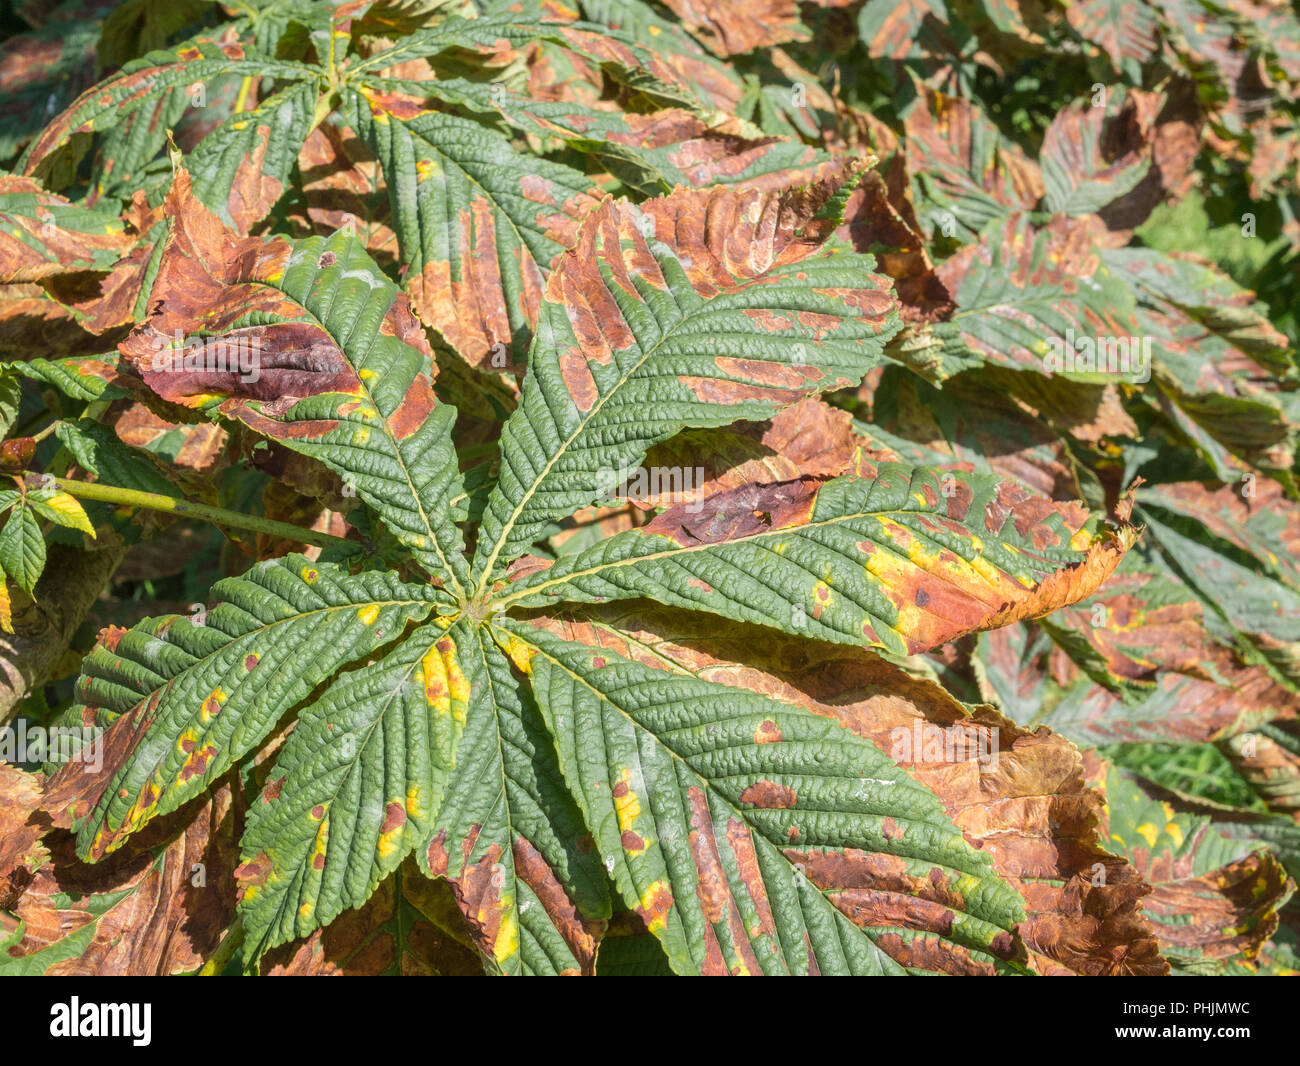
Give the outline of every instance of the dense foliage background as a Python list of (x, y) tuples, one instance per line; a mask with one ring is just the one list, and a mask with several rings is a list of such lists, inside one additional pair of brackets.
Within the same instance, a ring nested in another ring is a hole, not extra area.
[[(895, 574), (897, 625), (854, 648), (827, 630), (794, 637), (757, 605), (720, 612), (730, 620), (657, 612), (640, 599), (530, 617), (540, 630), (808, 707), (882, 748), (934, 794), (968, 846), (989, 857), (989, 879), (930, 887), (913, 858), (886, 871), (864, 849), (810, 850), (796, 864), (898, 966), (912, 971), (1293, 974), (1300, 864), (1300, 17), (1292, 3), (1208, 0), (400, 0), (324, 5), (303, 0), (5, 4), (0, 48), (0, 708), (10, 733), (55, 725), (108, 725), (170, 677), (130, 693), (112, 661), (123, 631), (148, 618), (205, 616), (215, 582), (292, 553), (367, 544), (364, 574), (435, 572), (398, 532), (402, 520), (326, 453), (309, 454), (260, 405), (296, 389), (305, 362), (277, 364), (241, 395), (230, 377), (151, 374), (148, 353), (205, 315), (214, 333), (242, 312), (282, 321), (283, 308), (242, 303), (219, 328), (212, 291), (258, 278), (248, 237), (343, 240), (315, 247), (321, 267), (362, 247), (373, 290), (402, 290), (410, 307), (371, 331), (400, 338), (426, 357), (464, 490), (447, 500), (448, 514), (491, 532), (505, 418), (518, 408), (531, 351), (556, 340), (544, 310), (564, 297), (576, 349), (591, 344), (576, 308), (602, 283), (564, 250), (604, 263), (595, 218), (692, 270), (717, 252), (727, 279), (771, 276), (777, 267), (833, 270), (836, 256), (873, 255), (891, 296), (870, 339), (883, 354), (847, 385), (779, 379), (733, 427), (666, 413), (692, 429), (651, 444), (650, 469), (702, 472), (685, 498), (608, 485), (561, 516), (541, 515), (517, 582), (599, 550), (607, 537), (685, 520), (669, 506), (728, 496), (730, 514), (777, 514), (771, 486), (877, 477), (893, 463), (933, 469), (933, 487), (996, 484), (1024, 551), (1044, 550), (1048, 527), (1084, 538), (1034, 577), (1007, 570), (1034, 593), (1023, 610), (986, 613), (947, 628), (907, 620), (938, 594)], [(557, 943), (504, 944), (488, 885), (499, 865), (474, 854), (409, 862), (338, 893), (333, 924), (284, 923), (240, 959), (247, 924), (235, 902), (260, 873), (245, 836), (287, 728), (95, 865), (73, 830), (105, 793), (86, 798), (52, 760), (0, 751), (0, 973), (593, 971), (602, 974), (755, 968), (738, 946), (685, 920), (678, 943), (595, 879), (586, 900), (566, 882), (561, 905), (530, 881)], [(999, 762), (951, 745), (932, 758), (890, 750), (892, 731), (914, 721), (957, 735), (964, 720), (1000, 736)], [(1059, 352), (1148, 337), (1150, 363), (1121, 369), (1051, 362)], [(758, 936), (763, 907), (734, 916), (737, 945)], [(791, 321), (768, 321), (796, 368)], [(1010, 885), (1024, 909), (988, 901)], [(640, 591), (668, 607), (683, 607), (663, 589)]]

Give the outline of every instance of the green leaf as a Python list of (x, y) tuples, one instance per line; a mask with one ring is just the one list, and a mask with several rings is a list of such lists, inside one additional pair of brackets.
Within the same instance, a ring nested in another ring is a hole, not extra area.
[(449, 880), (485, 961), (493, 971), (528, 974), (591, 973), (597, 937), (612, 908), (603, 869), (583, 840), (586, 835), (581, 816), (556, 764), (554, 747), (530, 694), (512, 673), (509, 662), (481, 628), (459, 627), (453, 631), (464, 675), (449, 680), (468, 692), (468, 709), (455, 766), (431, 836), (417, 854), (425, 871)]
[(83, 707), (119, 715), (103, 738), (106, 765), (86, 803), (72, 812), (80, 823), (78, 854), (95, 860), (112, 851), (154, 817), (172, 811), (211, 785), (230, 765), (259, 744), (285, 714), (343, 666), (400, 637), (407, 622), (426, 617), (434, 607), (436, 592), (427, 586), (406, 586), (389, 573), (367, 571), (353, 576), (334, 566), (293, 555), (259, 564), (242, 577), (224, 579), (212, 588), (217, 605), (188, 617), (174, 615), (145, 620), (129, 630), (112, 632), (86, 656), (76, 694)]
[[(904, 972), (877, 943), (884, 937), (940, 939), (1013, 973), (1021, 947), (1013, 931), (1025, 915), (1019, 894), (999, 879), (988, 855), (969, 846), (931, 791), (915, 781), (874, 745), (827, 718), (739, 689), (656, 670), (518, 623), (505, 623), (517, 661), (527, 662), (537, 699), (555, 740), (565, 778), (574, 791), (625, 904), (636, 911), (660, 940), (675, 972), (878, 974)], [(900, 875), (951, 889), (944, 927), (920, 935), (875, 911), (870, 926), (854, 924), (853, 866), (896, 856)]]
[(379, 661), (338, 677), (301, 714), (280, 755), (258, 802), (253, 804), (242, 843), (244, 865), (240, 870), (246, 958), (252, 961), (268, 949), (327, 924), (345, 910), (360, 906), (416, 846), (427, 841), (443, 795), (465, 719), (466, 692), (448, 681), (459, 674), (457, 647), (443, 624), (420, 626)]
[(0, 439), (7, 437), (17, 422), (21, 400), (22, 382), (17, 373), (0, 372)]
[[(151, 388), (165, 399), (207, 411), (211, 416), (236, 420), (332, 468), (377, 513), (422, 566), (454, 592), (461, 591), (467, 574), (463, 540), (449, 502), (462, 489), (450, 432), (456, 409), (438, 403), (432, 390), (433, 354), (405, 299), (368, 256), (361, 242), (346, 231), (298, 242), (233, 238), (194, 198), (182, 170), (166, 203), (174, 227), (163, 258), (150, 318), (120, 347)], [(188, 364), (189, 350), (174, 349), (176, 335), (187, 335), (203, 356)]]
[(39, 521), (31, 508), (24, 504), (10, 511), (4, 526), (0, 530), (0, 567), (25, 591), (31, 595), (44, 569), (46, 560), (46, 549)]
[(874, 479), (847, 477), (821, 483), (800, 481), (746, 486), (664, 512), (644, 527), (613, 536), (527, 579), (501, 599), (527, 607), (568, 600), (585, 602), (644, 597), (669, 605), (712, 612), (735, 621), (754, 622), (811, 638), (850, 644), (873, 644), (910, 655), (979, 629), (1045, 613), (1060, 602), (1049, 590), (1070, 581), (1072, 599), (1094, 589), (1114, 567), (1124, 544), (1105, 547), (1081, 509), (1042, 507), (1043, 502), (1007, 481), (887, 464)]
[[(856, 383), (880, 358), (885, 341), (900, 329), (895, 298), (868, 255), (815, 255), (836, 221), (816, 216), (844, 183), (843, 176), (812, 199), (755, 190), (680, 191), (640, 206), (608, 203), (583, 223), (576, 244), (555, 270), (543, 304), (519, 406), (502, 431), (502, 469), (486, 508), (473, 566), (481, 582), (528, 547), (545, 526), (602, 497), (606, 471), (635, 468), (649, 447), (686, 429), (763, 419), (803, 396)], [(744, 256), (733, 260), (728, 249), (733, 238)]]
[(110, 428), (100, 423), (80, 419), (61, 422), (54, 433), (82, 469), (98, 476), (112, 486), (170, 496), (175, 494), (176, 487), (146, 450), (125, 445)]

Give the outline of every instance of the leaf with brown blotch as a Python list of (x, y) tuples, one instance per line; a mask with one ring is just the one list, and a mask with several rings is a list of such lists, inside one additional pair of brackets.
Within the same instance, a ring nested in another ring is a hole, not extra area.
[(762, 419), (805, 396), (856, 383), (880, 358), (885, 340), (899, 329), (895, 298), (869, 257), (818, 254), (839, 220), (835, 196), (852, 180), (853, 168), (845, 166), (839, 175), (810, 188), (775, 191), (744, 188), (684, 189), (638, 206), (607, 202), (581, 225), (575, 246), (562, 258), (548, 286), (520, 405), (502, 431), (502, 470), (486, 508), (474, 566), (485, 578), (524, 552), (547, 522), (558, 520), (602, 497), (612, 485), (604, 472), (635, 468), (647, 449), (682, 430)]
[[(517, 151), (504, 137), (476, 122), (434, 110), (416, 97), (365, 88), (344, 94), (344, 115), (384, 168), (391, 205), (391, 224), (398, 238), (407, 289), (421, 318), (441, 332), (451, 346), (473, 365), (507, 369), (526, 351), (551, 263), (571, 240), (577, 223), (598, 204), (592, 179), (569, 167)], [(395, 177), (407, 172), (414, 173), (414, 182)]]
[(1156, 8), (1145, 4), (1133, 4), (1120, 0), (1074, 0), (1065, 11), (1070, 25), (1082, 39), (1094, 45), (1108, 56), (1116, 71), (1127, 71), (1132, 63), (1141, 63), (1152, 57), (1159, 47), (1159, 21)]
[(427, 340), (406, 299), (367, 256), (358, 239), (345, 231), (300, 242), (239, 237), (224, 227), (194, 196), (187, 173), (180, 170), (165, 206), (171, 225), (153, 291), (149, 317), (120, 347), (131, 368), (163, 399), (235, 421), (320, 461), (355, 484), (358, 496), (371, 506), (431, 574), (455, 588), (466, 578), (462, 536), (447, 505), (460, 480), (450, 436), (455, 409), (437, 402), (432, 389), (433, 357)]
[(801, 22), (796, 0), (766, 0), (742, 4), (733, 3), (728, 0), (665, 0), (666, 4), (682, 21), (686, 28), (702, 41), (717, 55), (724, 58), (747, 53), (776, 44), (806, 39), (809, 34)]
[(1258, 727), (1249, 733), (1240, 734), (1221, 744), (1220, 748), (1241, 776), (1270, 809), (1289, 816), (1300, 823), (1300, 727), (1294, 719), (1296, 703), (1292, 703), (1290, 720), (1275, 720)]
[[(1203, 604), (1187, 586), (1151, 572), (1123, 567), (1098, 594), (1040, 621), (1041, 632), (1004, 630), (981, 636), (977, 649), (989, 692), (1008, 716), (1025, 725), (1046, 725), (1081, 744), (1132, 742), (1193, 744), (1224, 741), (1278, 719), (1293, 719), (1300, 710), (1300, 698), (1261, 664), (1247, 660), (1239, 649), (1212, 636), (1205, 623)], [(1016, 649), (1027, 643), (1036, 647), (1031, 663), (1023, 661)], [(1044, 686), (1062, 690), (1054, 699), (1046, 699)], [(1052, 643), (1037, 640), (1046, 634)]]
[[(680, 186), (700, 188), (715, 184), (750, 184), (760, 188), (790, 186), (792, 170), (807, 171), (811, 182), (813, 165), (830, 160), (827, 154), (790, 138), (759, 135), (751, 124), (733, 117), (713, 118), (708, 122), (684, 108), (664, 108), (645, 115), (615, 111), (590, 104), (542, 99), (531, 93), (527, 95), (506, 93), (496, 95), (503, 118), (522, 131), (538, 136), (559, 138), (577, 150), (597, 157), (624, 184), (652, 196)], [(445, 100), (485, 112), (493, 108), (492, 86), (462, 81), (431, 84), (429, 92)]]
[[(616, 495), (628, 499), (633, 506), (646, 511), (682, 504), (690, 506), (721, 492), (752, 484), (765, 484), (795, 480), (802, 476), (833, 477), (853, 470), (860, 473), (868, 467), (854, 465), (856, 454), (870, 443), (854, 431), (850, 413), (811, 396), (780, 411), (768, 421), (718, 429), (686, 431), (648, 450), (643, 465), (629, 474), (625, 484), (616, 487)], [(609, 529), (607, 536), (623, 530)]]
[[(1133, 292), (1105, 262), (1098, 239), (1105, 227), (1094, 215), (1077, 220), (1058, 214), (1040, 228), (1026, 214), (1012, 214), (989, 223), (975, 244), (967, 245), (940, 265), (937, 273), (958, 304), (952, 320), (931, 327), (946, 340), (953, 360), (1033, 371), (1042, 376), (1088, 382), (1112, 381), (1121, 370), (1137, 381), (1142, 374), (1140, 334)], [(1109, 349), (1100, 349), (1094, 339), (1092, 363), (1083, 362), (1077, 338), (1116, 340)], [(1124, 341), (1122, 366), (1118, 338)], [(1078, 351), (1080, 361), (1065, 361)]]
[(223, 786), (209, 799), (189, 807), (151, 829), (132, 849), (92, 868), (76, 860), (70, 835), (55, 829), (44, 838), (50, 853), (7, 913), (0, 913), (0, 974), (102, 975), (170, 975), (195, 971), (214, 953), (234, 914), (233, 872), (237, 855), (237, 811), (230, 787)]
[[(606, 605), (561, 618), (537, 616), (529, 624), (583, 646), (606, 649), (646, 667), (768, 697), (832, 719), (886, 753), (908, 776), (932, 790), (967, 841), (989, 857), (1000, 878), (1024, 896), (1026, 915), (1018, 927), (1032, 967), (1042, 973), (1161, 973), (1167, 971), (1139, 903), (1148, 890), (1131, 866), (1106, 851), (1098, 827), (1101, 797), (1086, 785), (1078, 751), (1061, 737), (1022, 730), (988, 708), (963, 706), (936, 683), (909, 675), (893, 664), (864, 651), (793, 638), (738, 624), (722, 630), (703, 616), (656, 607)], [(790, 812), (796, 827), (782, 850), (793, 861), (806, 861), (807, 877), (835, 895), (855, 922), (922, 928), (936, 913), (923, 902), (940, 882), (917, 884), (866, 854), (836, 864), (799, 841), (819, 824), (796, 806)], [(991, 973), (988, 963), (935, 939), (914, 940), (907, 935), (882, 937), (877, 944), (907, 968), (967, 973)]]
[(691, 504), (676, 504), (643, 527), (615, 536), (516, 582), (499, 601), (527, 606), (646, 597), (677, 607), (711, 612), (733, 621), (760, 624), (797, 635), (914, 655), (972, 632), (1043, 615), (1090, 595), (1110, 574), (1137, 536), (1126, 523), (1102, 532), (1081, 506), (1036, 498), (1014, 483), (936, 469), (883, 465), (874, 478), (844, 477), (820, 484), (808, 478), (769, 485), (746, 485)]
[(1128, 858), (1153, 889), (1142, 905), (1160, 941), (1162, 954), (1178, 969), (1191, 969), (1235, 957), (1253, 958), (1278, 927), (1278, 913), (1294, 892), (1295, 884), (1274, 853), (1257, 840), (1244, 840), (1222, 832), (1211, 818), (1175, 808), (1158, 790), (1148, 789), (1138, 777), (1100, 763), (1091, 767), (1091, 775), (1104, 782), (1106, 801), (1102, 831)]
[[(1207, 491), (1199, 504), (1193, 495), (1172, 502), (1169, 496), (1155, 500), (1151, 509), (1140, 503), (1140, 517), (1147, 527), (1150, 545), (1159, 551), (1164, 563), (1200, 598), (1219, 633), (1260, 655), (1290, 685), (1300, 686), (1300, 590), (1294, 582), (1294, 566), (1282, 562), (1287, 554), (1276, 552), (1275, 545), (1288, 543), (1288, 515), (1296, 504), (1287, 499), (1273, 511), (1266, 506), (1257, 511), (1242, 504), (1237, 513), (1248, 517), (1237, 531), (1224, 536), (1211, 521), (1201, 522), (1195, 517), (1198, 511), (1211, 515), (1233, 489), (1241, 493), (1245, 480), (1213, 496)], [(1251, 552), (1243, 552), (1237, 542), (1251, 544)]]
[[(1045, 192), (1039, 166), (1027, 159), (1018, 148), (1006, 141), (973, 101), (927, 90), (905, 116), (905, 146), (908, 169), (933, 208), (929, 211), (928, 228), (948, 234), (978, 235), (992, 219), (1032, 209)], [(950, 217), (937, 217), (934, 210), (945, 210)]]
[(1150, 249), (1126, 248), (1103, 251), (1103, 264), (1137, 295), (1139, 329), (1152, 350), (1151, 374), (1184, 416), (1213, 440), (1206, 454), (1221, 478), (1233, 478), (1221, 450), (1286, 481), (1291, 478), (1300, 421), (1288, 396), (1300, 382), (1288, 339), (1269, 322), (1266, 309), (1256, 301), (1254, 293), (1242, 288), (1207, 260), (1189, 253), (1162, 254)]
[(390, 875), (363, 906), (347, 912), (327, 928), (269, 952), (262, 961), (260, 972), (268, 976), (482, 976), (483, 966), (445, 885), (426, 880), (411, 861)]
[(422, 870), (448, 882), (473, 942), (491, 971), (508, 974), (589, 974), (594, 967), (596, 948), (612, 908), (606, 878), (555, 757), (553, 745), (531, 693), (513, 674), (508, 661), (486, 631), (461, 627), (466, 636), (458, 650), (469, 703), (455, 766), (429, 838), (415, 852)]
[(855, 251), (871, 251), (878, 257), (881, 270), (894, 281), (903, 320), (910, 325), (933, 322), (949, 318), (956, 307), (949, 289), (939, 277), (920, 233), (893, 205), (886, 180), (879, 171), (874, 170), (867, 173), (849, 198), (844, 210), (844, 220), (837, 234), (848, 242)]
[(151, 51), (85, 92), (44, 128), (19, 160), (18, 171), (32, 178), (61, 177), (75, 168), (75, 158), (69, 158), (77, 134), (103, 134), (108, 155), (96, 168), (90, 195), (91, 203), (108, 193), (121, 193), (124, 198), (141, 187), (147, 167), (166, 145), (167, 129), (182, 119), (191, 101), (190, 86), (233, 76), (278, 78), (288, 83), (317, 85), (324, 74), (321, 69), (251, 53), (227, 33), (222, 40), (199, 38), (166, 50)]
[(894, 461), (993, 474), (1005, 479), (1014, 479), (1036, 493), (1060, 502), (1084, 497), (1084, 481), (1065, 441), (1054, 428), (993, 373), (967, 374), (945, 381), (941, 389), (891, 367), (883, 376), (872, 397), (871, 424), (856, 420), (855, 427), (876, 446), (887, 445), (895, 451)]
[(0, 175), (0, 283), (16, 283), (39, 281), (58, 275), (107, 271), (125, 252), (131, 241), (120, 218), (73, 204), (63, 197), (47, 192), (32, 178), (13, 175)]
[(298, 165), (301, 175), (305, 217), (293, 211), (290, 216), (304, 228), (305, 234), (326, 236), (341, 227), (355, 231), (377, 263), (385, 267), (395, 264), (398, 252), (397, 237), (392, 229), (388, 195), (377, 163), (355, 133), (334, 122), (326, 121), (311, 132), (299, 152)]

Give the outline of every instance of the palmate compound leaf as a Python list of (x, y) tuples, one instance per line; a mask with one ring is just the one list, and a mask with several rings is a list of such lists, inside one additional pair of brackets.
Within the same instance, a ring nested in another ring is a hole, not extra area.
[(390, 573), (369, 571), (351, 575), (336, 566), (292, 555), (259, 564), (242, 577), (225, 579), (213, 587), (216, 605), (199, 615), (147, 619), (129, 630), (110, 629), (84, 660), (76, 695), (85, 714), (105, 712), (115, 719), (97, 743), (103, 745), (103, 771), (92, 775), (74, 762), (55, 776), (51, 785), (78, 826), (78, 854), (95, 860), (114, 850), (155, 816), (172, 811), (208, 788), (236, 760), (259, 745), (283, 715), (344, 666), (399, 638), (408, 622), (422, 620), (434, 610), (439, 593), (429, 585), (405, 585)]
[(531, 545), (545, 525), (602, 498), (607, 471), (635, 468), (649, 447), (682, 430), (764, 418), (805, 395), (856, 383), (880, 360), (884, 344), (901, 326), (889, 280), (872, 272), (874, 261), (866, 255), (816, 255), (836, 224), (852, 168), (847, 169), (809, 189), (766, 191), (751, 189), (680, 190), (639, 206), (609, 201), (581, 224), (575, 245), (558, 263), (544, 297), (519, 406), (503, 429), (501, 471), (486, 508), (473, 568), (479, 581), (487, 581)]
[[(989, 856), (968, 845), (932, 791), (907, 776), (880, 749), (831, 720), (753, 693), (654, 669), (526, 625), (501, 623), (501, 638), (530, 680), (558, 750), (560, 765), (626, 905), (635, 909), (662, 944), (676, 973), (747, 973), (900, 974), (908, 971), (876, 943), (882, 937), (927, 941), (938, 931), (955, 955), (983, 962), (999, 972), (1022, 972), (1026, 954), (1013, 929), (1025, 917), (1019, 893), (998, 878)], [(889, 918), (888, 904), (872, 911), (869, 926), (856, 925), (853, 883), (819, 887), (808, 867), (854, 877), (888, 868), (914, 911), (936, 922), (925, 934)]]
[(461, 533), (447, 504), (461, 481), (450, 436), (455, 409), (438, 403), (432, 390), (433, 358), (428, 343), (405, 298), (370, 259), (359, 239), (346, 232), (297, 242), (235, 237), (194, 197), (187, 172), (179, 170), (166, 206), (171, 225), (146, 321), (119, 346), (132, 367), (161, 398), (235, 421), (321, 462), (343, 477), (435, 579), (454, 593), (461, 591), (467, 573)]
[(809, 478), (769, 485), (747, 485), (664, 511), (643, 527), (616, 535), (527, 577), (497, 598), (529, 608), (565, 600), (586, 602), (645, 597), (669, 605), (713, 612), (731, 620), (762, 624), (797, 635), (855, 645), (872, 644), (910, 655), (972, 632), (1042, 615), (1090, 594), (1108, 577), (1137, 535), (1129, 526), (1101, 533), (1079, 505), (1054, 505), (1008, 480), (887, 464), (873, 478), (849, 476), (822, 482)]

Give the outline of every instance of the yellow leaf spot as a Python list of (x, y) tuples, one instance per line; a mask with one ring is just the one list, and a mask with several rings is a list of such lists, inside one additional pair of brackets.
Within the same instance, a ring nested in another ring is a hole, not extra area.
[(668, 908), (667, 901), (672, 900), (664, 881), (660, 879), (653, 882), (640, 897), (640, 908), (648, 930), (653, 933), (666, 928)]
[(414, 819), (420, 819), (425, 814), (422, 806), (423, 790), (420, 785), (413, 785), (408, 788), (405, 805), (408, 816)]
[(1141, 825), (1137, 826), (1135, 831), (1145, 839), (1150, 847), (1154, 847), (1158, 836), (1159, 831), (1156, 826), (1150, 823), (1144, 823)]
[(641, 812), (639, 797), (633, 792), (628, 784), (630, 777), (630, 770), (624, 768), (620, 773), (620, 784), (613, 789), (613, 797), (620, 831), (626, 831), (632, 828)]
[(499, 963), (519, 952), (519, 928), (512, 912), (508, 911), (503, 917), (499, 927), (493, 949), (494, 958)]
[(302, 578), (306, 583), (311, 584), (315, 582), (319, 577), (319, 573), (316, 569), (309, 567), (303, 567), (300, 572)]
[(379, 616), (380, 612), (380, 607), (376, 604), (367, 604), (358, 609), (358, 614), (361, 620), (367, 626), (373, 625)]
[(1182, 846), (1184, 839), (1182, 828), (1175, 821), (1171, 821), (1165, 826), (1165, 831), (1168, 836), (1174, 840), (1176, 846)]
[(531, 660), (536, 651), (532, 647), (512, 634), (505, 634), (505, 651), (516, 667), (525, 674), (531, 674)]

